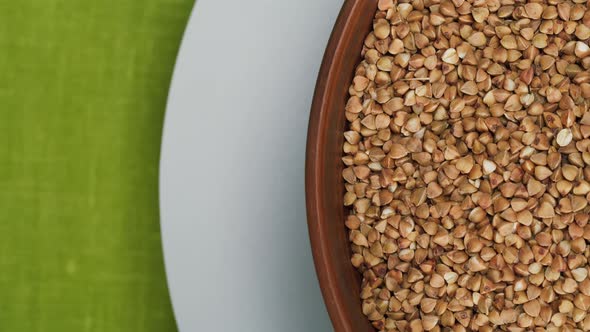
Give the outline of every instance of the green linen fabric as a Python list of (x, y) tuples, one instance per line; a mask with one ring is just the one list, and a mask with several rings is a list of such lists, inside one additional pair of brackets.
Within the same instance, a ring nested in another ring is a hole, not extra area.
[(176, 331), (165, 276), (161, 246), (158, 203), (158, 170), (161, 133), (168, 89), (177, 52), (194, 0), (0, 0), (0, 213), (0, 331), (7, 332), (92, 332), (161, 332)]

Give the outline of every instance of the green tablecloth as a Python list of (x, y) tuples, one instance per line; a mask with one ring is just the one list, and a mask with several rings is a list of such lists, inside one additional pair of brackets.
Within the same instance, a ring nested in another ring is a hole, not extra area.
[(96, 332), (122, 331), (127, 332), (176, 331), (165, 278), (160, 240), (157, 181), (161, 131), (169, 82), (182, 34), (194, 0), (0, 0), (0, 210), (0, 331), (13, 332), (59, 331)]

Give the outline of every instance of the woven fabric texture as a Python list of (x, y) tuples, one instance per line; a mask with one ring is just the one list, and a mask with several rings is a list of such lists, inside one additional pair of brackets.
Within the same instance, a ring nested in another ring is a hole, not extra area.
[(0, 185), (0, 332), (58, 332), (171, 332), (176, 330), (166, 283), (161, 246), (158, 204), (158, 169), (161, 132), (169, 83), (182, 35), (194, 0), (0, 0)]

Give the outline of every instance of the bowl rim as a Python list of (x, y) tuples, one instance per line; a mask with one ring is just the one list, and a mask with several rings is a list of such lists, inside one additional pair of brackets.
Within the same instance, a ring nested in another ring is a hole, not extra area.
[(332, 89), (337, 83), (344, 56), (348, 53), (346, 48), (351, 42), (354, 37), (358, 38), (358, 25), (361, 15), (366, 15), (368, 5), (377, 8), (377, 0), (346, 0), (343, 5), (335, 24), (324, 55), (318, 77), (313, 98), (308, 129), (305, 172), (307, 219), (309, 233), (316, 272), (324, 300), (335, 331), (342, 332), (356, 332), (352, 320), (345, 305), (344, 289), (338, 286), (338, 273), (334, 263), (331, 259), (333, 250), (325, 239), (329, 236), (328, 227), (329, 221), (325, 212), (324, 185), (322, 168), (326, 159), (326, 149), (321, 138), (326, 136), (329, 109), (334, 103), (335, 96)]

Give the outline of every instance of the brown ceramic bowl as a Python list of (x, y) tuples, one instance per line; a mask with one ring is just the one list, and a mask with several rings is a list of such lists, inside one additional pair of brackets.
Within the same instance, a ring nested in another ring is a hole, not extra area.
[(352, 80), (356, 65), (360, 62), (360, 53), (365, 37), (370, 31), (378, 0), (347, 0), (344, 4), (331, 36), (322, 64), (317, 83), (311, 111), (308, 133), (306, 161), (306, 195), (308, 223), (315, 266), (326, 305), (336, 332), (366, 332), (375, 330), (362, 312), (359, 292), (361, 280), (360, 275), (350, 263), (351, 251), (344, 222), (347, 211), (343, 205), (342, 155), (343, 133), (345, 125), (344, 107), (348, 97), (348, 88)]

